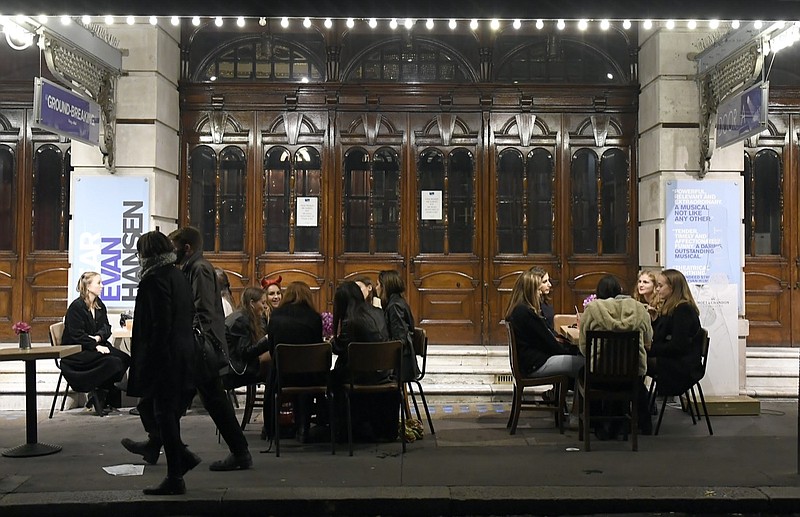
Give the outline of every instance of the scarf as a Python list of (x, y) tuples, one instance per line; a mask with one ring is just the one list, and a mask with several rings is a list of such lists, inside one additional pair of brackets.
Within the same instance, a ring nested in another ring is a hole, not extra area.
[(172, 252), (165, 253), (146, 258), (140, 258), (140, 265), (141, 269), (139, 274), (140, 280), (143, 279), (150, 274), (156, 269), (163, 266), (174, 264), (177, 259), (176, 254)]

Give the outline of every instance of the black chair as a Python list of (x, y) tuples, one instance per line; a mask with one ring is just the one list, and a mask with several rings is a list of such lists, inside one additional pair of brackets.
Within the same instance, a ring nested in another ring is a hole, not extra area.
[[(509, 357), (512, 375), (513, 389), (512, 405), (507, 426), (510, 430), (511, 435), (515, 434), (521, 410), (526, 409), (554, 412), (555, 425), (559, 428), (560, 433), (564, 433), (564, 426), (565, 400), (568, 387), (568, 375), (558, 375), (542, 377), (526, 377), (519, 367), (516, 339), (511, 324), (507, 322), (506, 326), (508, 334), (509, 348)], [(553, 386), (555, 390), (555, 400), (546, 400), (543, 392), (535, 393), (531, 396), (540, 398), (525, 398), (524, 388)]]
[(421, 357), (422, 361), (420, 372), (415, 379), (407, 382), (408, 390), (411, 396), (414, 406), (416, 414), (421, 416), (414, 392), (413, 384), (416, 383), (431, 432), (431, 434), (435, 434), (435, 432), (426, 398), (420, 381), (424, 378), (426, 369), (428, 340), (426, 331), (419, 327), (415, 327), (413, 333), (413, 344), (416, 357)]
[[(398, 401), (403, 399), (403, 384), (399, 375), (402, 370), (402, 341), (397, 340), (386, 342), (351, 342), (348, 347), (348, 364), (347, 379), (345, 386), (349, 455), (353, 456), (353, 436), (352, 425), (351, 396), (356, 393), (364, 393), (368, 394), (384, 392), (396, 392)], [(380, 371), (390, 371), (394, 372), (389, 382), (378, 384), (364, 383), (362, 379), (373, 377)], [(400, 429), (405, 430), (405, 410), (400, 410), (401, 423)], [(405, 438), (401, 432), (399, 437), (402, 445), (402, 453), (406, 452), (406, 445)]]
[[(655, 403), (656, 396), (663, 396), (661, 407), (659, 413), (659, 417), (653, 434), (658, 435), (665, 410), (667, 398), (674, 396), (680, 396), (682, 406), (687, 409), (692, 419), (693, 425), (697, 425), (697, 420), (704, 416), (710, 436), (713, 432), (704, 396), (700, 382), (705, 375), (707, 363), (710, 341), (707, 330), (701, 327), (693, 338), (693, 344), (699, 343), (701, 347), (701, 369), (698, 381), (693, 384), (686, 392), (680, 393), (671, 393), (659, 388), (658, 381), (658, 377), (654, 376), (650, 388), (650, 393), (651, 405)], [(697, 393), (699, 393), (703, 411), (701, 415), (697, 400)], [(686, 406), (682, 405), (685, 399)]]
[(279, 415), (280, 401), (283, 396), (312, 395), (323, 395), (328, 401), (330, 419), (331, 451), (335, 455), (335, 421), (333, 401), (329, 388), (329, 382), (332, 354), (330, 343), (319, 343), (317, 344), (278, 344), (275, 348), (275, 382), (273, 407), (274, 437), (276, 458), (280, 456), (280, 426)]
[[(583, 377), (576, 381), (576, 394), (579, 411), (579, 439), (584, 440), (584, 451), (590, 451), (590, 423), (594, 425), (604, 421), (625, 421), (629, 426), (633, 450), (638, 451), (637, 433), (638, 425), (637, 399), (641, 383), (639, 372), (639, 332), (587, 331), (586, 361)], [(616, 401), (624, 404), (624, 409), (621, 415), (608, 414), (592, 415), (590, 410), (593, 401), (611, 402)]]
[(240, 425), (242, 430), (244, 431), (252, 416), (255, 407), (259, 407), (263, 408), (267, 390), (265, 386), (263, 391), (259, 392), (259, 386), (265, 383), (254, 383), (246, 386), (245, 405), (241, 423)]
[[(61, 346), (65, 324), (62, 321), (54, 324), (50, 325), (49, 330), (49, 335), (51, 346)], [(60, 362), (58, 358), (54, 359), (56, 365), (59, 369), (59, 375), (56, 388), (54, 394), (50, 412), (48, 417), (52, 419), (55, 407), (60, 391), (60, 387), (63, 375), (60, 370)], [(64, 411), (65, 403), (70, 387), (68, 382), (64, 379), (66, 385), (62, 400), (60, 411)]]

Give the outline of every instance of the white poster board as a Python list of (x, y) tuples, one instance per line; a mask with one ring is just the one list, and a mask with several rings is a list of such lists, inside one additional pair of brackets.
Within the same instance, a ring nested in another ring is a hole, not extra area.
[[(138, 238), (149, 230), (149, 213), (150, 184), (147, 178), (105, 175), (101, 176), (82, 176), (74, 179), (72, 187), (72, 224), (69, 249), (70, 265), (69, 280), (70, 290), (74, 289), (80, 276), (87, 271), (100, 272), (103, 284), (101, 298), (108, 308), (129, 309), (134, 306), (138, 283), (140, 266), (136, 253)], [(76, 297), (74, 290), (68, 298), (68, 302)]]
[(442, 191), (438, 190), (423, 190), (421, 193), (421, 220), (443, 220), (443, 202)]
[(741, 247), (741, 211), (742, 183), (735, 180), (705, 180), (701, 181), (691, 180), (667, 180), (666, 185), (666, 266), (680, 271), (685, 275), (700, 310), (701, 325), (709, 331), (710, 344), (707, 371), (702, 383), (705, 394), (717, 396), (739, 396), (739, 367), (738, 314), (743, 313), (743, 303)]
[(316, 227), (318, 224), (318, 197), (297, 197), (297, 212), (296, 223), (298, 227)]

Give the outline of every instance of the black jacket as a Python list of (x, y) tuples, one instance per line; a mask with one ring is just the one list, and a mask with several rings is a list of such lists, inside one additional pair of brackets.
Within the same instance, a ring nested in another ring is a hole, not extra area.
[(409, 306), (404, 298), (400, 295), (395, 293), (390, 296), (384, 309), (390, 340), (400, 340), (403, 344), (403, 371), (401, 376), (402, 382), (407, 382), (416, 378), (420, 372), (417, 364), (415, 352), (413, 345), (413, 332), (415, 325), (414, 319)]
[[(111, 335), (111, 329), (107, 315), (107, 309), (100, 299), (97, 299), (97, 307), (93, 316), (83, 299), (78, 297), (70, 305), (66, 313), (64, 330), (62, 341), (64, 345), (80, 344), (83, 350), (96, 350), (97, 345), (111, 346), (108, 340)], [(98, 343), (92, 336), (99, 335), (103, 341)]]
[(320, 314), (310, 307), (304, 304), (289, 304), (281, 306), (274, 310), (270, 316), (267, 330), (268, 336), (268, 349), (272, 355), (277, 344), (308, 344), (319, 343), (323, 342), (322, 331), (322, 320)]
[(181, 267), (191, 287), (193, 295), (193, 301), (196, 314), (203, 331), (208, 339), (209, 335), (219, 343), (227, 358), (228, 350), (225, 333), (225, 318), (221, 300), (221, 293), (216, 281), (215, 269), (203, 256), (202, 251), (195, 251)]
[(695, 342), (694, 337), (700, 328), (699, 316), (687, 302), (676, 306), (671, 315), (661, 315), (653, 323), (653, 341), (648, 356), (657, 358), (658, 388), (660, 394), (669, 395), (679, 395), (684, 393), (696, 382), (702, 378), (702, 343)]
[(332, 341), (333, 352), (338, 356), (335, 365), (336, 370), (346, 369), (348, 345), (352, 342), (382, 342), (389, 341), (389, 334), (384, 315), (380, 309), (366, 304), (360, 318), (344, 319), (341, 324), (341, 332)]
[[(257, 376), (259, 369), (258, 356), (267, 351), (268, 343), (264, 328), (257, 329), (257, 334), (263, 337), (254, 343), (250, 327), (250, 322), (247, 314), (240, 309), (233, 312), (225, 319), (227, 345), (230, 356), (230, 365), (234, 371), (230, 374), (244, 376), (251, 378)], [(261, 325), (263, 320), (259, 319), (258, 325)]]
[(517, 346), (518, 361), (523, 374), (528, 375), (532, 373), (543, 365), (549, 357), (556, 355), (569, 355), (569, 351), (558, 342), (543, 316), (538, 315), (529, 307), (519, 304), (513, 310), (509, 318), (516, 340)]
[(194, 343), (192, 329), (194, 310), (192, 291), (184, 275), (172, 265), (166, 265), (156, 269), (142, 279), (138, 287), (135, 305), (134, 319), (136, 323), (133, 328), (131, 347), (131, 364), (127, 390), (129, 395), (143, 397), (167, 390), (179, 396), (180, 392), (192, 386), (191, 369), (193, 362)]

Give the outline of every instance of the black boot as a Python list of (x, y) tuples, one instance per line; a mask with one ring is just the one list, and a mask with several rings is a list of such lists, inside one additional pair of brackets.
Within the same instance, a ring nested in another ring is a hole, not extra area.
[(93, 407), (94, 411), (97, 416), (105, 416), (106, 413), (104, 411), (106, 398), (107, 394), (107, 390), (97, 389), (89, 392), (89, 403)]
[(121, 441), (122, 446), (127, 450), (132, 453), (142, 456), (145, 461), (150, 464), (156, 464), (159, 458), (161, 444), (150, 440), (137, 442), (128, 438), (123, 438)]
[(146, 495), (178, 495), (185, 494), (186, 490), (185, 482), (182, 477), (171, 477), (167, 476), (158, 486), (144, 488), (142, 492)]
[(202, 459), (196, 454), (191, 451), (185, 445), (183, 453), (183, 463), (182, 463), (184, 475), (191, 470), (201, 463)]
[(209, 470), (214, 471), (221, 471), (244, 470), (248, 469), (252, 467), (252, 457), (248, 450), (243, 453), (238, 455), (230, 454), (223, 460), (219, 460), (213, 463), (209, 466)]

